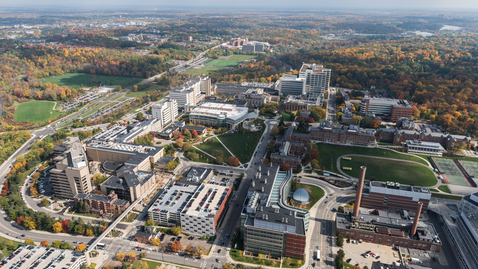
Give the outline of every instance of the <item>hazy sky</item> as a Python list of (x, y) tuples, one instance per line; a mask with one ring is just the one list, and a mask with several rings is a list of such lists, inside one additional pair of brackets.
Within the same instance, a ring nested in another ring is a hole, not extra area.
[(339, 9), (398, 9), (402, 10), (419, 9), (478, 9), (478, 0), (337, 0), (333, 1), (329, 0), (303, 0), (299, 1), (285, 0), (186, 0), (176, 0), (174, 1), (156, 0), (61, 0), (0, 0), (1, 5), (8, 6), (22, 6), (26, 7), (39, 6), (84, 6), (88, 7), (99, 6), (108, 6), (113, 7), (118, 6), (147, 7), (174, 7), (181, 8), (200, 7), (209, 8), (218, 7), (222, 8), (227, 7), (252, 8), (256, 7), (285, 8), (291, 8), (300, 10), (328, 8)]

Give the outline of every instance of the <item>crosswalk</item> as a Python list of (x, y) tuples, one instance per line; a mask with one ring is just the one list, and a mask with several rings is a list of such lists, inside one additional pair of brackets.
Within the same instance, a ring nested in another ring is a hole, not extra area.
[(201, 263), (200, 267), (202, 268), (206, 268), (207, 266), (207, 262), (202, 262), (204, 263)]

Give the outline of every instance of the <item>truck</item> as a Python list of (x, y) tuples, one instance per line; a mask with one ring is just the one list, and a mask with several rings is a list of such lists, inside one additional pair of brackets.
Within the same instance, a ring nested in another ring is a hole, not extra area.
[(320, 261), (320, 247), (318, 244), (316, 247), (316, 260), (319, 261)]
[(330, 176), (330, 174), (328, 173), (323, 173), (324, 176)]

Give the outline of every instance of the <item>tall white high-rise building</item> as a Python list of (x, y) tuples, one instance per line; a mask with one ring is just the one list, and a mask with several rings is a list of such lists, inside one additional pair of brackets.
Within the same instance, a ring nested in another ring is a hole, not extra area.
[(177, 87), (173, 88), (170, 92), (170, 98), (177, 100), (178, 107), (183, 108), (187, 105), (196, 105), (202, 101), (206, 96), (214, 95), (214, 92), (211, 86), (211, 79), (207, 76), (197, 76), (192, 78), (187, 82)]
[(159, 119), (161, 122), (161, 128), (163, 128), (168, 124), (172, 122), (177, 118), (178, 114), (178, 105), (175, 99), (169, 99), (171, 100), (165, 102), (159, 103), (152, 108), (152, 114), (153, 118)]
[(186, 88), (177, 88), (170, 91), (169, 96), (170, 100), (176, 100), (178, 108), (185, 108), (187, 104), (188, 105), (195, 105), (195, 98), (194, 91), (190, 90)]
[(322, 65), (313, 64), (309, 64), (303, 63), (303, 64), (299, 72), (299, 78), (306, 78), (306, 90), (309, 96), (315, 97), (323, 95), (329, 88), (331, 70), (323, 67)]
[(303, 95), (307, 94), (306, 89), (306, 79), (304, 78), (299, 78), (298, 79), (296, 75), (284, 75), (280, 78), (279, 85), (279, 93), (285, 97), (286, 97), (290, 95)]

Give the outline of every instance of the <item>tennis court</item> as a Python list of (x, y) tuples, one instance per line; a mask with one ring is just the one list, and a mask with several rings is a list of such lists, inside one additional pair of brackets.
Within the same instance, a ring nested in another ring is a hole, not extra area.
[(465, 168), (469, 175), (474, 178), (478, 177), (478, 164), (477, 162), (465, 161), (460, 161), (460, 165), (461, 164), (463, 168)]
[(447, 184), (452, 184), (466, 186), (472, 186), (468, 181), (466, 178), (453, 161), (454, 160), (446, 159), (433, 158), (433, 160), (438, 167), (439, 171), (443, 173), (442, 175), (444, 179)]

